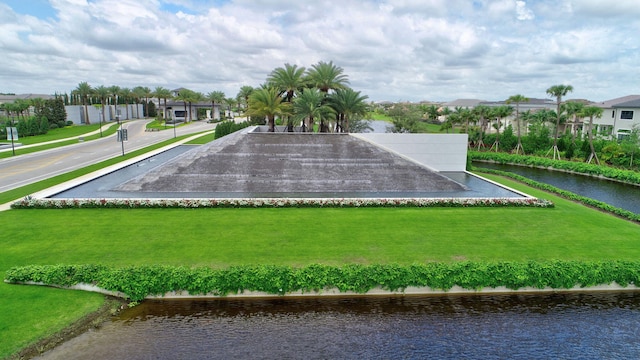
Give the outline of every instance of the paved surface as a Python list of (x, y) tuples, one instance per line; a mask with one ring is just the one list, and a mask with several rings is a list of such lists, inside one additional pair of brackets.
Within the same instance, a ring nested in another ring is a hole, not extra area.
[[(6, 191), (74, 170), (121, 155), (122, 151), (121, 143), (117, 142), (114, 134), (102, 139), (84, 142), (57, 148), (8, 158), (0, 159), (0, 192)], [(125, 153), (133, 151), (174, 137), (172, 129), (155, 132), (145, 132), (145, 126), (151, 119), (129, 121), (122, 126), (128, 131), (129, 141), (125, 142)], [(188, 125), (176, 129), (176, 136), (214, 129), (216, 125), (203, 122), (194, 122)]]
[(209, 192), (270, 193), (276, 192), (303, 193), (377, 192), (381, 193), (459, 191), (466, 190), (462, 185), (446, 177), (349, 135), (336, 134), (236, 133), (181, 155), (161, 166), (118, 187), (117, 191), (146, 192)]

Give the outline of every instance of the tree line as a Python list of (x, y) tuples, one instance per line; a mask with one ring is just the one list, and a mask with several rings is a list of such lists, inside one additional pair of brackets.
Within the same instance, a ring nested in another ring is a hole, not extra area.
[[(573, 90), (572, 85), (555, 85), (547, 88), (546, 93), (556, 99), (556, 110), (547, 109), (520, 111), (520, 106), (531, 100), (522, 94), (511, 95), (502, 106), (492, 107), (481, 104), (473, 108), (459, 107), (452, 109), (434, 104), (395, 104), (384, 112), (392, 118), (394, 132), (419, 132), (421, 123), (428, 122), (440, 125), (439, 131), (465, 133), (469, 135), (469, 148), (478, 151), (501, 151), (522, 154), (546, 156), (556, 159), (582, 159), (586, 162), (599, 164), (603, 161), (611, 165), (632, 168), (639, 166), (636, 154), (640, 153), (640, 130), (637, 126), (621, 140), (613, 139), (608, 141), (609, 134), (595, 134), (594, 119), (601, 118), (603, 113), (602, 108), (579, 101), (562, 101), (563, 97)], [(516, 127), (507, 122), (511, 117)]]

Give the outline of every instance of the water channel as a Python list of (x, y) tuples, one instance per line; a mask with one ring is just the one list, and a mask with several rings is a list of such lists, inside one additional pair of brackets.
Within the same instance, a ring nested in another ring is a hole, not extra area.
[(552, 185), (558, 188), (566, 190), (587, 197), (601, 201), (610, 205), (640, 214), (640, 187), (613, 181), (549, 170), (519, 166), (495, 164), (480, 162), (474, 162), (474, 166), (488, 168), (515, 173), (540, 182)]
[(441, 296), (370, 297), (360, 298), (310, 298), (258, 300), (148, 301), (123, 313), (99, 329), (90, 331), (43, 355), (40, 359), (272, 359), (280, 358), (289, 359), (502, 359), (511, 358), (544, 359), (630, 359), (640, 357), (640, 298), (636, 293), (560, 293), (543, 295)]

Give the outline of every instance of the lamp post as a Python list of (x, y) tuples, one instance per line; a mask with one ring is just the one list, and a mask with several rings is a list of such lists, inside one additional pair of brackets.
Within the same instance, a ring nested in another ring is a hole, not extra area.
[(15, 156), (15, 152), (14, 137), (14, 126), (13, 128), (14, 122), (14, 116), (12, 115), (11, 117), (9, 130), (11, 143), (12, 147), (12, 155)]
[(176, 120), (173, 114), (171, 112), (170, 114), (172, 119), (173, 125), (174, 137), (175, 139), (177, 135), (176, 134)]
[(103, 135), (102, 130), (102, 126), (103, 116), (102, 112), (99, 112), (100, 126), (100, 137), (102, 138)]

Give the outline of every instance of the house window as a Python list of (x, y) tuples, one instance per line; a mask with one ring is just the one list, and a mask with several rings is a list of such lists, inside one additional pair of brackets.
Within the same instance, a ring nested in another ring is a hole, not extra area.
[(186, 112), (185, 111), (181, 111), (177, 110), (175, 112), (175, 117), (180, 118), (184, 117), (186, 116)]
[(627, 111), (623, 110), (622, 112), (621, 110), (621, 119), (625, 119), (629, 120), (633, 119), (633, 111)]
[(599, 128), (599, 134), (603, 136), (608, 136), (612, 135), (613, 131), (613, 126), (611, 125), (600, 125)]
[(613, 110), (612, 113), (612, 118), (616, 119), (615, 118), (615, 110)]

